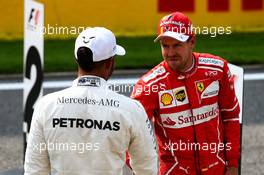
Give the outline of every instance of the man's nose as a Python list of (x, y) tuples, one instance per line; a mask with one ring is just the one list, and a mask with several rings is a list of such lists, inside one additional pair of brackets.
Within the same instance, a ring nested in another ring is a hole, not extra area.
[(168, 52), (167, 53), (169, 57), (176, 55), (175, 54), (175, 48), (174, 50), (171, 46), (169, 49), (168, 47)]

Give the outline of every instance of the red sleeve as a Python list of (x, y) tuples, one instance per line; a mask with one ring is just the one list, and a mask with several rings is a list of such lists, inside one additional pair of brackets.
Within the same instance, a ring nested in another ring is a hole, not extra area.
[(221, 89), (220, 87), (219, 100), (219, 105), (221, 113), (221, 115), (224, 127), (224, 140), (227, 146), (226, 147), (226, 157), (228, 165), (229, 166), (239, 167), (238, 166), (238, 161), (240, 157), (240, 130), (239, 117), (240, 109), (239, 105), (238, 100), (236, 97), (234, 87), (234, 78), (231, 74), (228, 67), (227, 63), (225, 62), (223, 73), (223, 77), (220, 83)]
[(138, 81), (134, 87), (133, 91), (131, 95), (131, 98), (138, 100), (143, 106), (144, 107), (149, 118), (152, 121), (154, 113), (158, 108), (158, 94), (157, 96), (158, 91), (158, 87), (155, 85), (151, 85), (145, 84), (143, 80), (142, 79)]
[(128, 167), (128, 168), (132, 170), (131, 164), (130, 161), (131, 161), (128, 151), (126, 151), (126, 164)]
[[(157, 94), (154, 94), (158, 91), (155, 87), (145, 84), (143, 80), (141, 78), (135, 85), (131, 94), (131, 98), (132, 98), (139, 101), (141, 103), (145, 110), (148, 116), (149, 120), (153, 121), (153, 118), (155, 110), (157, 110), (158, 106), (157, 107), (158, 103)], [(130, 164), (131, 158), (130, 160), (130, 156), (127, 151), (126, 154), (126, 164), (132, 171), (131, 162)]]

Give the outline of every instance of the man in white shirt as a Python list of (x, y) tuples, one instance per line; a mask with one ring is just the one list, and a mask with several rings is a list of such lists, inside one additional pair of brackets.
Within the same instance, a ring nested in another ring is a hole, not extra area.
[(127, 149), (131, 157), (131, 164), (135, 174), (146, 175), (157, 175), (157, 157), (155, 147), (155, 142), (149, 121), (144, 109), (140, 103), (110, 90), (106, 82), (112, 74), (114, 65), (114, 59), (115, 55), (125, 55), (125, 51), (123, 47), (116, 45), (116, 39), (114, 35), (110, 30), (100, 27), (85, 29), (77, 38), (75, 44), (75, 55), (78, 66), (78, 77), (73, 83), (72, 87), (44, 96), (37, 104), (34, 111), (27, 147), (25, 161), (25, 175), (45, 175), (49, 174), (80, 175), (122, 175), (126, 156)]

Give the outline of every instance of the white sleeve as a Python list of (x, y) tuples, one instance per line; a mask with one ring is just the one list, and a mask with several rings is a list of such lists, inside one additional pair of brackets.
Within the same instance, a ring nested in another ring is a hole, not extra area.
[(41, 111), (41, 107), (40, 103), (38, 103), (35, 108), (32, 119), (30, 131), (27, 143), (27, 147), (26, 151), (24, 168), (25, 172), (24, 175), (48, 175), (50, 172), (50, 165), (47, 148), (47, 145), (44, 138), (43, 129), (43, 125), (41, 119), (41, 118), (43, 114)]
[(131, 165), (133, 170), (135, 174), (140, 175), (157, 175), (158, 167), (156, 144), (153, 131), (152, 126), (143, 107), (142, 106), (139, 102), (136, 102), (138, 107), (134, 112), (135, 116), (131, 116), (136, 120), (132, 120), (134, 121), (134, 126), (132, 136), (130, 143), (128, 152), (131, 157)]

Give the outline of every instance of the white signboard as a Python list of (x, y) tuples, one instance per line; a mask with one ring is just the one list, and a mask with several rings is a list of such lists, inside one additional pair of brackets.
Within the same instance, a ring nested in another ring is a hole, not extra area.
[(243, 104), (243, 86), (244, 76), (244, 72), (243, 68), (242, 68), (238, 66), (236, 66), (232, 64), (228, 64), (230, 71), (234, 79), (235, 88), (235, 92), (239, 102), (240, 108), (240, 114), (239, 116), (240, 124), (242, 124), (242, 120)]
[(38, 99), (42, 96), (43, 92), (42, 84), (43, 80), (43, 57), (44, 37), (42, 31), (44, 23), (44, 7), (42, 4), (32, 0), (25, 0), (24, 3), (24, 52), (23, 56), (24, 64), (24, 76), (23, 80), (24, 82), (23, 103), (24, 117), (23, 128), (25, 143), (25, 149), (26, 147), (27, 133), (29, 132), (31, 120), (35, 104)]

